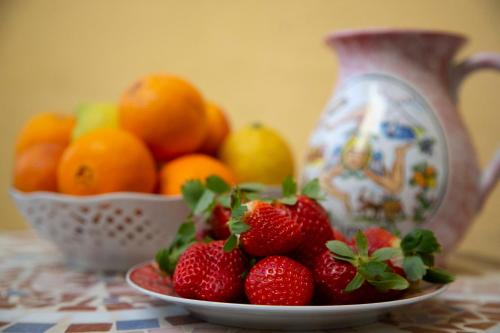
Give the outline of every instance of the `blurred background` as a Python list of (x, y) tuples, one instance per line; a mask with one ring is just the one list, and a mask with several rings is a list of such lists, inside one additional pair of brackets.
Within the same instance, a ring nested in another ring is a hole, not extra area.
[[(0, 153), (2, 157), (0, 185), (0, 231), (27, 228), (7, 194), (11, 179), (13, 145), (16, 132), (29, 117), (38, 112), (56, 110), (71, 112), (78, 103), (90, 101), (117, 101), (122, 91), (137, 78), (147, 73), (166, 72), (182, 76), (195, 83), (207, 97), (219, 103), (228, 111), (234, 129), (257, 119), (281, 132), (291, 145), (299, 168), (309, 135), (330, 94), (336, 78), (338, 65), (332, 51), (323, 44), (323, 36), (338, 29), (371, 27), (410, 27), (456, 31), (469, 36), (470, 41), (459, 53), (458, 59), (477, 51), (500, 51), (500, 1), (494, 0), (347, 1), (319, 0), (249, 0), (243, 1), (221, 0), (156, 1), (90, 0), (83, 1), (29, 0), (1, 0), (0, 8)], [(461, 113), (474, 140), (480, 162), (483, 167), (500, 144), (500, 74), (486, 71), (473, 76), (463, 85), (460, 97)], [(497, 188), (462, 244), (462, 250), (476, 248), (480, 244), (488, 244), (492, 250), (500, 238), (500, 188)], [(488, 245), (478, 252), (488, 253)]]

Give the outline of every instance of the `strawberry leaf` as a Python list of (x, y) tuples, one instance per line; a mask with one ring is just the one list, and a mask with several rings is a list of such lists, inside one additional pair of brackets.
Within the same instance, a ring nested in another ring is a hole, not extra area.
[(196, 231), (194, 223), (190, 217), (188, 217), (187, 221), (182, 224), (179, 228), (174, 240), (169, 248), (162, 249), (158, 251), (155, 257), (157, 263), (160, 269), (168, 274), (172, 274), (175, 269), (175, 267), (180, 256), (186, 249), (196, 242), (195, 237)]
[(206, 188), (200, 180), (189, 180), (183, 184), (181, 190), (183, 199), (190, 209), (193, 211), (204, 192)]
[(232, 234), (241, 234), (245, 232), (250, 229), (250, 226), (242, 221), (237, 219), (230, 219), (227, 223), (230, 230)]
[(270, 203), (273, 202), (273, 199), (266, 196), (260, 193), (255, 192), (251, 192), (249, 193), (245, 193), (245, 198), (250, 201), (254, 200), (258, 200), (264, 202)]
[(383, 247), (385, 248), (380, 248), (373, 252), (370, 258), (375, 261), (384, 261), (392, 259), (394, 257), (401, 255), (401, 253), (400, 249), (391, 247)]
[(195, 206), (193, 212), (196, 215), (203, 213), (209, 210), (210, 207), (213, 206), (215, 197), (215, 193), (208, 189), (205, 189), (202, 194)]
[(282, 194), (284, 197), (288, 197), (296, 195), (297, 191), (297, 185), (294, 180), (291, 176), (288, 176), (283, 180), (282, 185)]
[(358, 268), (358, 272), (363, 275), (366, 279), (370, 280), (371, 279), (375, 279), (382, 274), (387, 271), (388, 271), (388, 265), (383, 262), (371, 261), (369, 262), (360, 264)]
[(259, 183), (255, 183), (247, 182), (249, 183), (244, 183), (238, 184), (239, 189), (244, 192), (260, 192), (264, 191), (265, 187), (263, 184)]
[(231, 217), (234, 219), (239, 219), (243, 217), (247, 211), (247, 207), (241, 203), (241, 193), (239, 189), (238, 188), (232, 193), (231, 198)]
[(156, 253), (155, 260), (157, 263), (161, 271), (169, 273), (171, 271), (171, 267), (169, 257), (170, 252), (169, 249), (164, 248), (166, 249), (161, 249)]
[(454, 281), (454, 276), (445, 270), (443, 269), (432, 267), (434, 268), (429, 268), (423, 278), (426, 281), (434, 283), (446, 284)]
[(368, 241), (366, 237), (362, 231), (358, 230), (357, 234), (356, 232), (355, 240), (356, 246), (358, 253), (362, 256), (368, 256)]
[(344, 258), (346, 259), (340, 259), (346, 261), (355, 259), (355, 254), (353, 250), (346, 244), (343, 242), (337, 240), (327, 241), (326, 246), (332, 253)]
[(298, 200), (296, 195), (290, 195), (292, 196), (287, 196), (279, 199), (278, 201), (286, 205), (294, 205), (297, 201)]
[(434, 265), (434, 255), (428, 254), (424, 254), (420, 253), (419, 255), (426, 266), (431, 267)]
[(349, 283), (344, 290), (346, 292), (351, 292), (361, 287), (364, 282), (365, 282), (365, 278), (358, 272), (354, 277)]
[(410, 281), (416, 281), (421, 280), (426, 273), (427, 269), (427, 267), (419, 256), (408, 256), (403, 259), (403, 268), (405, 273), (407, 277)]
[(366, 280), (378, 290), (384, 292), (388, 290), (403, 290), (409, 288), (409, 283), (406, 279), (399, 275), (395, 273), (389, 272), (384, 272), (378, 276), (377, 279), (370, 279)]
[(232, 234), (225, 242), (223, 248), (223, 249), (225, 252), (229, 252), (236, 248), (238, 243), (238, 239), (236, 235), (234, 234)]
[(440, 250), (440, 246), (437, 240), (432, 231), (423, 229), (415, 229), (406, 235), (401, 241), (401, 247), (405, 254), (434, 254)]
[(230, 191), (231, 188), (229, 184), (224, 181), (223, 179), (218, 176), (213, 175), (206, 178), (206, 187), (212, 191), (218, 194), (221, 194)]
[(229, 193), (225, 193), (218, 196), (217, 201), (219, 204), (225, 208), (230, 208), (231, 206), (231, 198)]
[(188, 218), (187, 221), (181, 224), (177, 232), (176, 237), (174, 240), (174, 243), (184, 243), (193, 241), (195, 238), (196, 233), (196, 229), (193, 220)]
[(302, 189), (301, 194), (302, 194), (310, 198), (316, 200), (320, 200), (324, 198), (321, 195), (321, 189), (319, 181), (317, 178), (313, 179), (307, 183), (306, 183)]

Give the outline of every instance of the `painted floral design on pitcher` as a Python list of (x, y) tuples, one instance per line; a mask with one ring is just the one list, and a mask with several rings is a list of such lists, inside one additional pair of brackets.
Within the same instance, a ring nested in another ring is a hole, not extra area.
[(325, 203), (337, 227), (349, 235), (361, 228), (378, 225), (406, 232), (417, 226), (434, 229), (447, 252), (460, 240), (469, 224), (500, 176), (500, 153), (481, 178), (474, 150), (456, 109), (456, 97), (459, 83), (468, 73), (480, 68), (500, 68), (500, 56), (493, 54), (478, 54), (457, 65), (452, 64), (453, 56), (466, 39), (460, 35), (430, 31), (378, 29), (335, 33), (326, 40), (338, 52), (340, 64), (339, 82), (333, 95), (311, 136), (303, 170), (303, 180), (319, 177), (327, 199)]
[(393, 77), (380, 75), (364, 75), (349, 81), (339, 90), (311, 138), (309, 155), (306, 159), (305, 175), (308, 179), (319, 173), (323, 189), (334, 199), (327, 203), (336, 221), (345, 227), (354, 229), (374, 224), (396, 229), (403, 223), (419, 224), (425, 221), (436, 209), (446, 190), (448, 167), (447, 155), (442, 132), (427, 102), (410, 86)]

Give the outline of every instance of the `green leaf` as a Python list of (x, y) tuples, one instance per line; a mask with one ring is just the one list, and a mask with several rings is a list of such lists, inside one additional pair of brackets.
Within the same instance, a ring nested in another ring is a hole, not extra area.
[(225, 242), (223, 248), (223, 249), (225, 252), (229, 252), (236, 248), (238, 243), (238, 239), (236, 235), (232, 234)]
[(409, 288), (409, 283), (406, 279), (399, 275), (395, 273), (389, 272), (385, 272), (380, 275), (378, 279), (374, 280), (368, 279), (366, 280), (377, 289), (381, 291), (386, 291), (391, 289), (394, 290), (403, 290)]
[(429, 282), (436, 283), (444, 284), (452, 282), (455, 280), (455, 277), (450, 273), (443, 269), (437, 268), (429, 268), (423, 278), (424, 280)]
[(430, 267), (434, 266), (434, 255), (426, 254), (422, 254), (420, 253), (419, 255), (422, 260), (426, 266)]
[(372, 262), (362, 263), (358, 268), (358, 272), (363, 275), (366, 279), (374, 279), (378, 276), (379, 276), (385, 272), (388, 271), (388, 265), (383, 262), (371, 261)]
[(174, 271), (175, 267), (180, 256), (187, 248), (196, 242), (196, 229), (193, 221), (190, 215), (185, 222), (180, 225), (176, 234), (174, 240), (169, 248), (158, 251), (155, 258), (161, 270), (170, 274)]
[(326, 243), (326, 246), (331, 252), (340, 256), (343, 257), (350, 259), (355, 259), (355, 254), (353, 250), (346, 244), (343, 242), (337, 240), (333, 240)]
[(169, 254), (170, 253), (168, 249), (160, 249), (156, 254), (155, 259), (160, 269), (165, 272), (169, 272), (170, 271)]
[(267, 202), (269, 203), (273, 201), (273, 199), (267, 197), (263, 194), (258, 192), (248, 192), (250, 193), (244, 192), (244, 198), (248, 201), (259, 200), (257, 201)]
[(189, 180), (183, 184), (181, 190), (183, 199), (191, 210), (193, 211), (204, 192), (205, 188), (203, 184), (200, 180)]
[(215, 193), (208, 189), (205, 189), (202, 195), (198, 201), (193, 211), (194, 214), (197, 215), (206, 212), (210, 206), (211, 207), (213, 205), (215, 197)]
[(405, 254), (413, 254), (418, 253), (429, 254), (433, 254), (439, 251), (440, 246), (437, 240), (432, 231), (424, 229), (415, 229), (407, 234), (401, 241), (401, 247)]
[(242, 221), (240, 220), (230, 219), (227, 223), (230, 229), (232, 234), (240, 234), (245, 232), (250, 229), (250, 226)]
[(356, 247), (359, 254), (363, 256), (368, 256), (368, 241), (366, 237), (362, 231), (358, 230), (355, 237)]
[(410, 281), (417, 281), (422, 279), (425, 274), (427, 270), (427, 267), (419, 256), (408, 256), (403, 259), (403, 268), (407, 277)]
[(282, 185), (282, 195), (285, 197), (289, 197), (293, 195), (296, 195), (297, 191), (297, 186), (294, 180), (291, 176), (288, 176), (283, 180)]
[(244, 192), (261, 192), (265, 190), (265, 185), (258, 183), (246, 182), (248, 183), (242, 183), (238, 184), (239, 189), (240, 189)]
[(243, 205), (236, 207), (232, 209), (231, 213), (231, 217), (237, 219), (243, 217), (247, 211), (247, 207)]
[(217, 202), (222, 206), (225, 208), (230, 208), (231, 206), (231, 200), (230, 193), (226, 193), (219, 195), (217, 198)]
[(354, 277), (349, 283), (344, 290), (346, 292), (351, 292), (361, 287), (364, 282), (365, 282), (365, 278), (358, 272)]
[(175, 240), (176, 243), (182, 242), (183, 243), (194, 241), (196, 233), (196, 228), (194, 222), (190, 219), (187, 220), (187, 221), (181, 224), (177, 232)]
[(239, 187), (237, 187), (231, 192), (230, 199), (230, 205), (231, 209), (235, 209), (241, 206), (241, 191)]
[(420, 243), (422, 238), (422, 234), (417, 230), (419, 229), (416, 229), (404, 236), (400, 243), (400, 246), (405, 254), (408, 253), (414, 253), (416, 248), (417, 248), (419, 243)]
[(289, 205), (294, 205), (297, 201), (297, 196), (295, 195), (290, 195), (292, 196), (287, 196), (279, 199), (278, 201), (284, 204)]
[(384, 261), (389, 260), (397, 256), (401, 255), (401, 250), (397, 248), (389, 247), (385, 247), (383, 248), (377, 249), (377, 250), (373, 252), (370, 258), (375, 261)]
[(206, 187), (212, 191), (218, 194), (221, 194), (230, 191), (231, 188), (229, 184), (224, 181), (223, 179), (218, 176), (213, 175), (206, 178)]
[(301, 193), (304, 195), (316, 200), (320, 200), (322, 198), (321, 195), (321, 189), (320, 184), (318, 178), (315, 178), (310, 181), (303, 186)]

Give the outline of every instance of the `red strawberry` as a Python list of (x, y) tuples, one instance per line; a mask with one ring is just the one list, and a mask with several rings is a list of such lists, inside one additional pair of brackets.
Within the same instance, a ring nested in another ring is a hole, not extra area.
[(250, 303), (254, 304), (269, 305), (306, 305), (310, 303), (313, 294), (314, 284), (313, 278), (311, 273), (306, 267), (295, 261), (285, 256), (270, 256), (263, 259), (253, 266), (248, 275), (245, 282), (245, 291)]
[(229, 252), (223, 250), (224, 241), (215, 241), (208, 243), (197, 243), (188, 248), (180, 257), (173, 275), (173, 283), (174, 289), (181, 297), (211, 301), (228, 302), (233, 301), (241, 295), (243, 290), (243, 274), (246, 269), (246, 262), (244, 257), (240, 250), (234, 249)]
[(230, 231), (227, 224), (231, 216), (231, 210), (222, 206), (218, 204), (214, 208), (211, 216), (208, 222), (211, 227), (210, 234), (214, 239), (219, 240), (223, 240), (227, 239), (230, 235)]
[(361, 287), (351, 292), (346, 292), (345, 289), (355, 276), (357, 272), (357, 268), (348, 262), (335, 259), (332, 255), (330, 251), (326, 250), (322, 254), (314, 260), (313, 271), (316, 289), (316, 294), (319, 302), (323, 304), (354, 304), (371, 302), (373, 297), (373, 292), (372, 287), (365, 282)]
[(399, 238), (390, 232), (382, 228), (378, 227), (372, 227), (363, 231), (368, 241), (369, 247), (369, 252), (370, 254), (376, 250), (380, 248), (387, 247), (397, 247), (399, 244)]
[(368, 241), (362, 232), (358, 232), (353, 247), (336, 240), (327, 242), (328, 249), (314, 261), (313, 272), (317, 294), (320, 301), (329, 304), (351, 304), (387, 300), (401, 295), (391, 290), (403, 290), (409, 287), (408, 281), (386, 262), (400, 253), (398, 249), (385, 247), (377, 250), (372, 255), (368, 255)]
[(295, 251), (294, 256), (298, 261), (307, 266), (311, 266), (313, 259), (324, 251), (326, 242), (335, 238), (334, 237), (327, 212), (315, 200), (303, 195), (298, 195), (295, 205), (285, 206), (290, 211), (291, 215), (297, 222), (301, 226), (303, 241)]
[(244, 250), (250, 255), (262, 257), (272, 255), (286, 254), (298, 247), (302, 240), (302, 237), (300, 225), (291, 217), (287, 209), (280, 206), (276, 207), (268, 203), (255, 200), (247, 203), (247, 211), (243, 218), (245, 224), (250, 228), (240, 234), (239, 240)]

